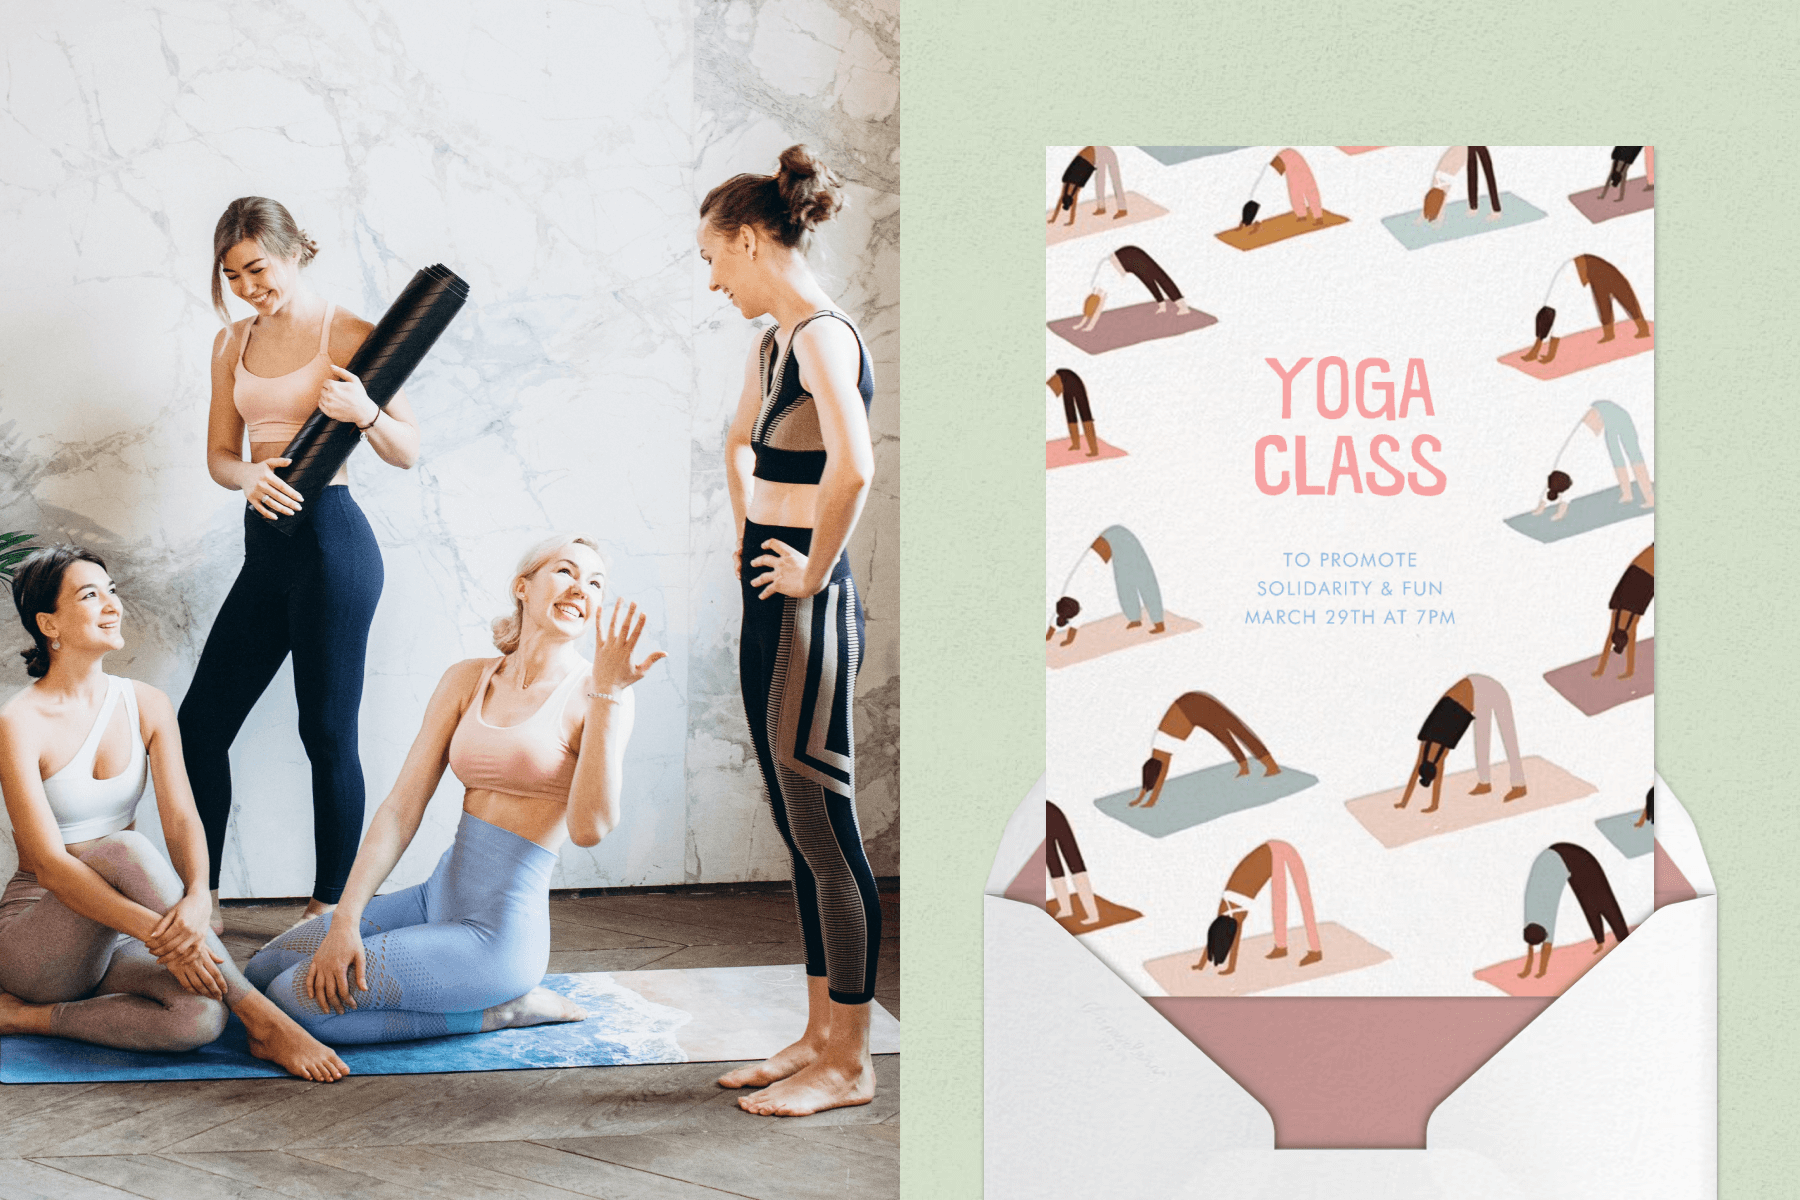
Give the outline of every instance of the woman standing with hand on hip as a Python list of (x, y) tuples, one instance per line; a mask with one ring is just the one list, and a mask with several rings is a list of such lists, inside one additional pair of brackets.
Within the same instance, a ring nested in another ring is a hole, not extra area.
[(767, 1115), (802, 1115), (834, 1107), (869, 1103), (875, 1091), (868, 1036), (882, 918), (875, 882), (863, 848), (854, 806), (853, 686), (860, 662), (864, 610), (844, 551), (870, 489), (874, 460), (866, 413), (874, 392), (870, 358), (853, 323), (835, 308), (805, 260), (812, 231), (842, 208), (841, 183), (801, 145), (783, 150), (776, 175), (740, 174), (710, 190), (700, 208), (699, 251), (711, 268), (710, 289), (723, 292), (746, 318), (775, 318), (748, 360), (742, 394), (725, 443), (728, 489), (741, 536), (737, 560), (744, 600), (740, 671), (746, 714), (776, 825), (791, 854), (796, 904), (806, 947), (810, 1015), (802, 1037), (761, 1064), (731, 1072), (718, 1080), (724, 1087), (764, 1087), (738, 1102), (747, 1111)]
[(316, 876), (305, 918), (329, 911), (342, 893), (362, 832), (365, 786), (358, 750), (358, 720), (368, 635), (385, 572), (372, 528), (349, 493), (347, 467), (339, 472), (290, 537), (268, 521), (302, 511), (301, 495), (277, 475), (288, 442), (315, 410), (357, 427), (383, 461), (405, 470), (417, 461), (419, 432), (404, 392), (379, 408), (345, 367), (374, 326), (312, 292), (300, 275), (318, 250), (281, 203), (260, 196), (233, 200), (215, 226), (212, 294), (216, 312), (226, 320), (221, 282), (256, 311), (254, 316), (227, 326), (214, 341), (207, 447), (208, 472), (220, 486), (244, 492), (244, 564), (213, 625), (179, 714), (181, 735), (210, 854), (214, 931), (224, 929), (217, 903), (221, 863), (232, 802), (229, 750), (244, 720), (291, 651), (300, 735), (312, 767)]

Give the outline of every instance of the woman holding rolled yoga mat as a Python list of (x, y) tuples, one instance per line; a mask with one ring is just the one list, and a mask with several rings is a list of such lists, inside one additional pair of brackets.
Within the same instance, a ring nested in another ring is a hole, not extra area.
[(1243, 925), (1250, 908), (1265, 886), (1272, 886), (1270, 897), (1275, 947), (1264, 957), (1274, 959), (1287, 956), (1287, 892), (1290, 875), (1300, 906), (1309, 950), (1297, 965), (1304, 967), (1322, 961), (1322, 949), (1306, 869), (1295, 848), (1283, 841), (1271, 840), (1256, 847), (1237, 864), (1227, 881), (1218, 906), (1218, 914), (1208, 929), (1206, 950), (1201, 959), (1192, 965), (1192, 970), (1204, 970), (1209, 963), (1220, 968), (1221, 976), (1235, 972)]
[[(13, 577), (13, 603), (34, 645), (22, 654), (33, 682), (0, 708), (0, 780), (20, 863), (0, 902), (0, 1033), (48, 1035), (136, 1051), (182, 1053), (209, 1044), (223, 1032), (228, 1008), (246, 1025), (251, 1053), (310, 1081), (331, 1082), (348, 1072), (343, 1062), (250, 985), (208, 926), (206, 839), (187, 782), (174, 712), (168, 698), (154, 686), (105, 674), (103, 656), (123, 647), (124, 606), (101, 558), (77, 546), (53, 546), (28, 555)], [(151, 778), (170, 861), (135, 828), (137, 806)]]
[(1639, 553), (1626, 568), (1609, 599), (1610, 616), (1608, 633), (1593, 676), (1597, 678), (1604, 674), (1609, 653), (1622, 654), (1626, 660), (1626, 670), (1617, 677), (1625, 680), (1634, 676), (1637, 628), (1654, 597), (1654, 546), (1650, 545)]
[(1449, 751), (1455, 749), (1471, 724), (1475, 725), (1476, 786), (1469, 791), (1474, 796), (1492, 792), (1489, 761), (1491, 722), (1499, 728), (1509, 767), (1509, 789), (1502, 801), (1511, 801), (1525, 796), (1527, 792), (1510, 699), (1505, 687), (1486, 675), (1472, 674), (1458, 681), (1437, 702), (1418, 731), (1419, 751), (1402, 797), (1395, 807), (1405, 809), (1416, 786), (1431, 787), (1431, 803), (1422, 812), (1428, 814), (1438, 809), (1443, 779), (1442, 767)]
[(314, 412), (355, 425), (384, 463), (407, 470), (416, 462), (421, 436), (404, 393), (379, 407), (345, 368), (374, 326), (312, 292), (300, 273), (318, 251), (281, 203), (248, 196), (231, 202), (214, 228), (214, 309), (226, 320), (223, 285), (256, 312), (220, 331), (214, 346), (206, 464), (215, 483), (244, 493), (244, 564), (214, 622), (179, 714), (195, 797), (207, 835), (215, 933), (224, 930), (216, 899), (233, 796), (228, 751), (250, 710), (291, 651), (301, 739), (311, 764), (316, 867), (307, 917), (330, 910), (342, 892), (362, 829), (365, 789), (358, 748), (358, 721), (368, 633), (383, 584), (384, 566), (371, 526), (349, 492), (347, 467), (339, 471), (292, 536), (271, 528), (270, 519), (302, 511), (302, 494), (278, 475), (289, 441)]
[(1172, 761), (1172, 755), (1196, 729), (1204, 729), (1230, 753), (1238, 765), (1238, 778), (1250, 775), (1249, 757), (1254, 756), (1264, 768), (1264, 777), (1279, 775), (1280, 769), (1266, 747), (1241, 718), (1210, 694), (1202, 692), (1188, 692), (1180, 696), (1169, 706), (1154, 735), (1151, 756), (1143, 763), (1140, 790), (1129, 806), (1154, 807), (1160, 798)]
[[(291, 928), (259, 951), (245, 973), (300, 1024), (326, 1043), (339, 1044), (398, 1041), (584, 1019), (583, 1009), (541, 985), (550, 951), (548, 891), (563, 842), (595, 847), (621, 820), (622, 759), (635, 718), (632, 688), (663, 655), (658, 651), (633, 664), (632, 657), (645, 624), (634, 603), (621, 617), (618, 600), (602, 623), (605, 565), (592, 538), (560, 533), (536, 544), (522, 558), (510, 588), (514, 611), (493, 623), (498, 658), (464, 660), (444, 672), (395, 785), (371, 822), (338, 908)], [(377, 892), (411, 842), (447, 765), (464, 786), (463, 811), (454, 842), (425, 883), (377, 897)], [(575, 644), (591, 631), (596, 639), (592, 663), (584, 661)]]
[(1551, 503), (1559, 504), (1551, 520), (1562, 520), (1567, 514), (1570, 502), (1567, 495), (1572, 486), (1571, 475), (1557, 468), (1563, 454), (1577, 431), (1584, 427), (1603, 438), (1620, 487), (1620, 503), (1628, 503), (1633, 499), (1632, 482), (1634, 475), (1643, 497), (1640, 507), (1649, 508), (1655, 504), (1654, 491), (1633, 420), (1625, 409), (1609, 400), (1597, 400), (1585, 411), (1581, 419), (1566, 438), (1549, 473), (1546, 490), (1540, 496), (1532, 515), (1541, 515)]
[(1629, 936), (1622, 909), (1600, 864), (1589, 851), (1577, 844), (1558, 842), (1541, 851), (1533, 861), (1525, 887), (1523, 937), (1527, 945), (1524, 966), (1518, 977), (1522, 979), (1530, 975), (1534, 948), (1538, 950), (1538, 979), (1543, 977), (1549, 965), (1562, 893), (1565, 886), (1575, 895), (1595, 941), (1594, 955), (1604, 950), (1605, 925), (1610, 923), (1617, 943)]
[(869, 1034), (882, 911), (859, 831), (854, 804), (854, 684), (862, 653), (863, 607), (845, 550), (872, 483), (874, 463), (867, 415), (874, 391), (871, 359), (853, 322), (837, 310), (805, 259), (813, 231), (842, 208), (842, 184), (803, 145), (784, 149), (775, 175), (740, 174), (713, 188), (702, 201), (697, 239), (713, 290), (723, 292), (746, 319), (775, 318), (748, 359), (735, 417), (726, 436), (726, 485), (741, 535), (737, 560), (744, 599), (739, 675), (748, 722), (775, 824), (790, 852), (797, 909), (806, 950), (810, 1015), (800, 1039), (757, 1066), (729, 1072), (718, 1083), (729, 1088), (769, 1086), (738, 1101), (747, 1112), (791, 1116), (869, 1102), (875, 1093)]

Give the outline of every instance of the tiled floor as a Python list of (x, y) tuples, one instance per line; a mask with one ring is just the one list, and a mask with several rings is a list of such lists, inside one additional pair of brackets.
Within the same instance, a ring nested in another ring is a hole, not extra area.
[[(731, 1195), (782, 1200), (898, 1196), (899, 1059), (877, 1057), (878, 1095), (872, 1104), (794, 1120), (746, 1115), (714, 1081), (729, 1065), (700, 1064), (348, 1078), (332, 1085), (269, 1079), (85, 1085), (19, 1085), (0, 1088), (0, 1200), (211, 1200), (471, 1198), (494, 1200), (583, 1196), (622, 1200), (698, 1200)], [(791, 902), (786, 893), (629, 894), (553, 900), (552, 972), (796, 963), (803, 959)], [(296, 917), (299, 906), (228, 907), (226, 942), (240, 963)], [(876, 998), (898, 1017), (898, 893), (883, 892), (884, 930)]]

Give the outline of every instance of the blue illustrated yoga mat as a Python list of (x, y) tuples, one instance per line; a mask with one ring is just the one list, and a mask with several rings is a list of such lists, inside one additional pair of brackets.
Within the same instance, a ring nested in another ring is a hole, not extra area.
[(1546, 213), (1509, 192), (1501, 192), (1501, 218), (1489, 221), (1491, 212), (1485, 201), (1478, 211), (1471, 213), (1465, 199), (1452, 195), (1447, 197), (1437, 225), (1426, 223), (1419, 208), (1382, 218), (1381, 222), (1406, 249), (1411, 251), (1446, 242), (1525, 224), (1544, 218)]
[(1155, 808), (1129, 807), (1139, 790), (1135, 788), (1096, 799), (1095, 806), (1104, 813), (1149, 836), (1159, 838), (1218, 819), (1229, 814), (1265, 805), (1316, 785), (1317, 777), (1283, 764), (1278, 775), (1266, 777), (1260, 764), (1252, 763), (1250, 776), (1237, 777), (1238, 764), (1230, 762), (1169, 778)]
[(1539, 542), (1550, 543), (1617, 523), (1651, 515), (1656, 510), (1643, 507), (1638, 498), (1639, 494), (1634, 484), (1633, 499), (1629, 502), (1620, 502), (1618, 489), (1614, 487), (1572, 499), (1567, 515), (1561, 521), (1553, 519), (1557, 506), (1552, 504), (1541, 514), (1524, 513), (1504, 519), (1506, 524), (1521, 533)]
[[(800, 965), (547, 975), (542, 985), (576, 1000), (589, 1014), (585, 1021), (337, 1049), (354, 1074), (369, 1075), (481, 1071), (683, 1062), (751, 1060), (766, 1057), (795, 1039), (805, 1026), (807, 985)], [(130, 1052), (53, 1037), (11, 1036), (0, 1038), (0, 1082), (7, 1084), (281, 1077), (286, 1071), (249, 1055), (244, 1027), (232, 1016), (223, 1035), (209, 1046), (184, 1054)], [(899, 1052), (899, 1023), (875, 1002), (870, 1044), (874, 1054)]]
[(1247, 148), (1240, 146), (1140, 146), (1139, 148), (1167, 166), (1172, 166), (1195, 159), (1227, 153)]
[(1640, 828), (1635, 826), (1643, 810), (1636, 810), (1599, 819), (1595, 823), (1600, 832), (1628, 859), (1638, 858), (1651, 853), (1654, 845), (1654, 824), (1646, 820)]

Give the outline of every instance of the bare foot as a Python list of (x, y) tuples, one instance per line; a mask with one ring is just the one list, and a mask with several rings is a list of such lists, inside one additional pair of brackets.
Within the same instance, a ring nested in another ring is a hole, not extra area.
[(1153, 634), (1161, 633), (1165, 631), (1166, 627), (1165, 622), (1159, 621), (1155, 623), (1150, 631)]
[(1126, 628), (1129, 629), (1139, 628), (1142, 624), (1142, 620), (1128, 621)]
[(1622, 493), (1619, 500), (1620, 504), (1630, 503), (1633, 498), (1633, 494), (1631, 488), (1625, 488)]
[(1300, 959), (1299, 967), (1304, 967), (1322, 961), (1322, 952), (1316, 951), (1310, 951)]
[(1603, 344), (1611, 341), (1615, 339), (1615, 333), (1611, 330), (1607, 330), (1603, 332), (1603, 336), (1598, 340), (1598, 344)]
[(1279, 946), (1272, 949), (1265, 957), (1269, 959), (1277, 959), (1286, 957), (1288, 954), (1288, 949), (1284, 946)]
[(1157, 802), (1157, 798), (1153, 797), (1143, 803), (1142, 807), (1146, 809), (1154, 807)]
[(0, 1034), (28, 1034), (51, 1035), (50, 1021), (54, 1004), (30, 1004), (0, 989)]
[(1239, 768), (1236, 773), (1236, 777), (1245, 777), (1249, 775), (1250, 771), (1248, 763), (1244, 762), (1239, 764)]
[(1491, 793), (1492, 789), (1491, 783), (1479, 782), (1476, 786), (1471, 789), (1469, 795), (1481, 795)]
[(1622, 673), (1617, 677), (1621, 680), (1629, 679), (1635, 674), (1635, 670), (1633, 669)]
[(876, 1090), (872, 1064), (866, 1061), (855, 1075), (819, 1061), (760, 1091), (740, 1098), (739, 1108), (758, 1115), (803, 1116), (833, 1108), (869, 1104)]
[(821, 1045), (802, 1038), (766, 1059), (762, 1063), (736, 1069), (717, 1079), (718, 1086), (735, 1089), (747, 1087), (760, 1088), (784, 1079), (813, 1064), (819, 1057)]
[(1503, 796), (1503, 802), (1509, 802), (1516, 799), (1524, 797), (1527, 793), (1527, 787), (1521, 784), (1511, 787), (1507, 793)]
[(540, 986), (513, 1000), (491, 1007), (483, 1012), (481, 1031), (486, 1032), (507, 1028), (521, 1028), (550, 1023), (574, 1022), (584, 1020), (588, 1014), (583, 1008), (565, 996)]
[(272, 1062), (298, 1077), (318, 1082), (333, 1082), (351, 1072), (337, 1054), (297, 1025), (289, 1022), (268, 1022), (260, 1031), (251, 1033), (248, 1039), (249, 1052), (255, 1057)]
[(1074, 915), (1073, 907), (1067, 904), (1059, 902), (1051, 911), (1051, 915), (1057, 919), (1064, 919)]
[(1096, 910), (1081, 921), (1082, 926), (1098, 924), (1101, 918), (1100, 913)]
[(1093, 215), (1099, 216), (1103, 216), (1107, 211), (1103, 205), (1093, 210)]
[(1125, 218), (1128, 214), (1126, 209), (1120, 207), (1114, 214), (1114, 219)]

